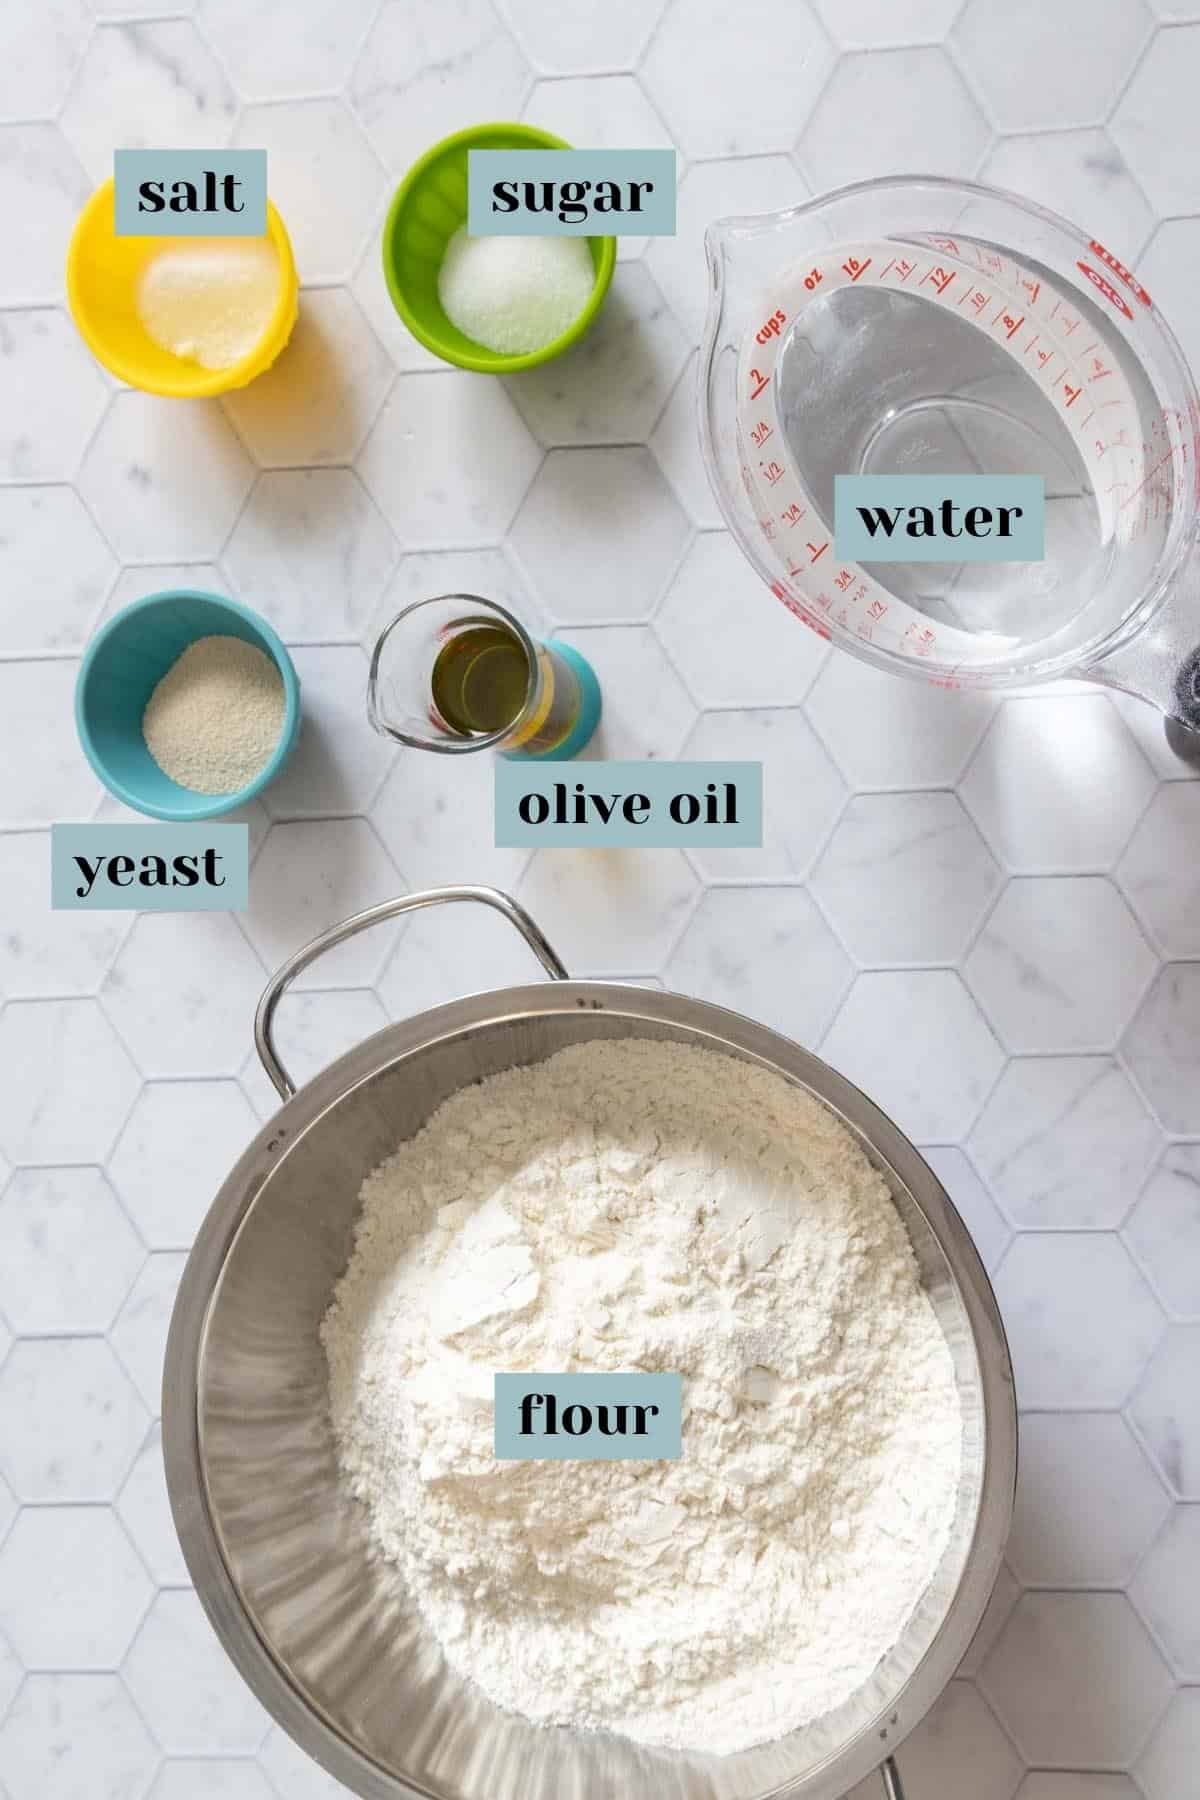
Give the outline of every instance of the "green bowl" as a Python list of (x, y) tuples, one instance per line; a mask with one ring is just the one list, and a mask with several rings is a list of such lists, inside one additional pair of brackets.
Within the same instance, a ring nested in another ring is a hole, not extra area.
[(611, 282), (616, 260), (616, 238), (604, 236), (588, 237), (596, 277), (589, 301), (567, 331), (539, 350), (514, 355), (492, 352), (467, 337), (448, 320), (437, 295), (438, 274), (449, 238), (466, 220), (468, 209), (468, 152), (472, 149), (566, 149), (572, 147), (551, 133), (524, 124), (499, 122), (469, 127), (438, 142), (413, 165), (395, 193), (384, 228), (382, 250), (385, 279), (395, 308), (413, 335), (439, 358), (465, 369), (501, 375), (536, 366), (557, 357), (583, 336), (600, 309)]

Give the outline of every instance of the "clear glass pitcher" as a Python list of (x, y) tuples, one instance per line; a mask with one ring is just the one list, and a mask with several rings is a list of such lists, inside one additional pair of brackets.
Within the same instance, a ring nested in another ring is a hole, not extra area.
[[(1176, 339), (1135, 276), (1095, 240), (1032, 202), (981, 187), (932, 177), (897, 177), (864, 182), (778, 214), (720, 220), (707, 231), (710, 302), (701, 357), (700, 426), (705, 464), (725, 518), (750, 560), (781, 602), (811, 628), (876, 665), (948, 686), (1021, 686), (1070, 674), (1096, 680), (1148, 699), (1179, 726), (1200, 729), (1200, 573), (1196, 552), (1200, 400)], [(1043, 562), (845, 563), (833, 546), (833, 480), (837, 474), (1041, 475), (1045, 486), (1045, 556)]]

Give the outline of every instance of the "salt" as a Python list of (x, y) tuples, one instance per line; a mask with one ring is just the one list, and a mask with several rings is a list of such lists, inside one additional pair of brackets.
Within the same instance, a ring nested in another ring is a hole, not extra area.
[(439, 273), (437, 294), (448, 318), (467, 338), (493, 352), (511, 355), (530, 353), (544, 348), (566, 332), (586, 306), (595, 285), (595, 271), (586, 238), (552, 236), (469, 236), (464, 225), (450, 237)]
[(214, 371), (234, 367), (251, 353), (270, 325), (279, 295), (279, 258), (269, 239), (220, 238), (170, 244), (141, 270), (134, 306), (141, 326), (160, 349)]

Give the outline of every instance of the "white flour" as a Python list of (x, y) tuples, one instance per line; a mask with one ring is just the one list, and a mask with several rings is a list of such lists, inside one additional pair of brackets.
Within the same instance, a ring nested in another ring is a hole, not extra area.
[[(961, 1415), (948, 1346), (920, 1284), (907, 1234), (882, 1182), (832, 1113), (774, 1075), (731, 1059), (674, 1045), (629, 1041), (583, 1044), (455, 1095), (366, 1182), (354, 1256), (323, 1325), (339, 1454), (381, 1550), (395, 1562), (452, 1665), (500, 1705), (540, 1722), (612, 1729), (643, 1741), (725, 1753), (776, 1738), (840, 1704), (895, 1642), (947, 1544), (961, 1460)], [(685, 1381), (681, 1461), (497, 1462), (492, 1455), (492, 1374), (503, 1371), (681, 1371)]]

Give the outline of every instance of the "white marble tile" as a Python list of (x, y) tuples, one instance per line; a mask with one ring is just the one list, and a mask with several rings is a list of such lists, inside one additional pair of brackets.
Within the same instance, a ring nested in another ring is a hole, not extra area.
[(736, 880), (747, 878), (788, 879), (805, 874), (831, 830), (847, 796), (843, 781), (799, 707), (709, 711), (701, 715), (682, 752), (687, 759), (761, 762), (763, 766), (763, 845), (758, 848), (730, 849), (703, 847), (691, 851), (692, 860), (705, 879)]
[(377, 987), (391, 1018), (398, 1021), (466, 994), (543, 982), (548, 978), (538, 960), (517, 931), (495, 911), (487, 907), (456, 904), (422, 910), (401, 927), (399, 942)]
[[(354, 1048), (388, 1024), (388, 1016), (378, 995), (369, 988), (343, 988), (314, 992), (291, 991), (285, 994), (276, 1013), (274, 1036), (277, 1054), (297, 1088), (305, 1084), (337, 1057)], [(255, 1053), (250, 1054), (241, 1077), (263, 1121), (270, 1118), (282, 1103)], [(391, 933), (383, 932), (385, 943), (391, 940)]]
[[(18, 1504), (4, 1480), (0, 1477), (0, 1543), (2, 1543), (18, 1511)], [(2, 1720), (5, 1702), (0, 1701), (0, 1718)], [(5, 1340), (6, 1346), (8, 1339), (6, 1334)], [(11, 1656), (11, 1650), (6, 1653)]]
[(365, 812), (379, 789), (396, 752), (390, 740), (366, 728), (367, 659), (359, 645), (300, 648), (292, 653), (304, 700), (300, 736), (285, 770), (264, 793), (264, 805), (273, 818), (290, 819)]
[(16, 1342), (0, 1371), (0, 1464), (16, 1497), (25, 1503), (111, 1501), (126, 1475), (150, 1425), (148, 1414), (108, 1345), (100, 1338)]
[(692, 522), (700, 529), (721, 529), (723, 519), (703, 463), (696, 423), (697, 356), (693, 355), (675, 387), (649, 439), (649, 445), (664, 474)]
[(831, 35), (840, 47), (847, 49), (884, 48), (907, 44), (936, 43), (944, 37), (960, 8), (961, 0), (812, 0)]
[(1054, 874), (1109, 869), (1119, 856), (1155, 791), (1153, 774), (1104, 694), (1057, 697), (1043, 696), (1007, 700), (1000, 708), (961, 786), (962, 796), (999, 857), (1016, 873)]
[(493, 600), (510, 610), (534, 635), (545, 635), (548, 629), (523, 574), (503, 548), (475, 548), (402, 554), (379, 604), (362, 633), (362, 643), (369, 656), (380, 633), (400, 611), (419, 600), (448, 594), (472, 595)]
[[(1140, 0), (1097, 13), (1085, 0), (1058, 0), (1052, 9), (1023, 8), (1020, 22), (982, 0), (969, 0), (952, 30), (949, 40), (998, 129), (1007, 132), (1072, 125), (1102, 125), (1117, 97), (1125, 75), (1140, 54), (1149, 32), (1150, 18)], [(1069, 89), (1064, 88), (1063, 69), (1070, 69)]]
[(118, 571), (114, 558), (73, 490), (64, 486), (0, 489), (0, 575), (7, 593), (5, 650), (30, 653), (80, 648)]
[[(250, 99), (285, 99), (339, 91), (346, 81), (355, 56), (377, 9), (376, 0), (259, 0), (251, 7), (242, 0), (192, 0), (200, 27), (229, 72), (240, 94)], [(355, 197), (347, 192), (343, 201), (352, 203)], [(257, 137), (246, 140), (258, 145)]]
[[(1189, 760), (1177, 753), (1168, 738), (1164, 716), (1156, 707), (1131, 695), (1114, 691), (1109, 694), (1110, 702), (1121, 716), (1159, 779), (1169, 781), (1200, 780), (1200, 760)], [(1178, 315), (1171, 317), (1172, 329), (1178, 329)]]
[[(375, 833), (363, 818), (274, 824), (256, 863), (249, 910), (243, 916), (244, 927), (267, 968), (273, 970), (313, 937), (349, 915), (403, 891), (404, 885)], [(388, 942), (387, 931), (376, 929), (332, 950), (296, 981), (298, 988), (368, 985), (382, 966)]]
[(0, 833), (0, 889), (4, 896), (4, 930), (0, 938), (0, 993), (11, 998), (69, 996), (93, 992), (112, 960), (130, 923), (122, 914), (54, 911), (47, 904), (50, 850), (49, 836), (43, 832)]
[(251, 1039), (254, 1009), (266, 975), (230, 915), (219, 913), (187, 914), (157, 913), (140, 915), (102, 988), (102, 1001), (147, 1076), (200, 1076), (234, 1074)]
[(943, 48), (932, 46), (843, 55), (821, 92), (799, 139), (798, 161), (816, 191), (877, 175), (881, 168), (901, 168), (960, 178), (974, 175), (989, 143), (991, 133), (974, 97)]
[(787, 706), (801, 702), (828, 654), (828, 645), (784, 609), (742, 556), (727, 532), (697, 534), (655, 615), (655, 629), (700, 705)]
[[(1152, 229), (1153, 215), (1111, 138), (1102, 129), (1060, 130), (1005, 137), (990, 151), (980, 175), (987, 184), (1016, 192), (1054, 210), (1101, 241), (1128, 266), (1138, 254)], [(1137, 264), (1137, 273), (1144, 276), (1144, 266)]]
[(1183, 1500), (1200, 1500), (1200, 1386), (1195, 1379), (1200, 1355), (1200, 1326), (1175, 1326), (1170, 1329), (1149, 1364), (1129, 1407), (1129, 1415), (1172, 1490)]
[(1160, 1121), (1169, 1132), (1187, 1135), (1200, 1135), (1200, 965), (1174, 962), (1163, 967), (1130, 1028), (1123, 1045), (1126, 1061)]
[(1174, 1509), (1164, 1530), (1149, 1551), (1130, 1588), (1131, 1599), (1165, 1651), (1177, 1675), (1185, 1682), (1200, 1682), (1200, 1616), (1195, 1603), (1197, 1571), (1200, 1567), (1200, 1506), (1181, 1506)]
[(47, 482), (70, 480), (103, 413), (110, 392), (105, 380), (64, 315), (48, 307), (0, 311), (0, 481)]
[(859, 964), (882, 965), (954, 962), (965, 949), (1003, 878), (956, 796), (942, 792), (862, 795), (851, 798), (812, 874), (812, 891)]
[(1159, 225), (1137, 264), (1135, 272), (1177, 336), (1193, 370), (1200, 366), (1200, 321), (1193, 299), (1200, 276), (1200, 219), (1169, 219)]
[(213, 1800), (218, 1795), (220, 1800), (275, 1800), (275, 1794), (266, 1777), (254, 1762), (246, 1760), (206, 1759), (169, 1761), (161, 1767), (147, 1800)]
[(119, 554), (132, 560), (201, 561), (214, 557), (224, 544), (251, 484), (253, 466), (215, 400), (171, 403), (150, 395), (129, 391), (119, 393), (89, 450), (80, 473), (79, 489)]
[(450, 373), (451, 367), (431, 352), (413, 336), (397, 311), (387, 286), (381, 249), (391, 197), (389, 193), (370, 230), (350, 290), (398, 371)]
[(582, 850), (568, 858), (552, 850), (536, 851), (518, 888), (518, 897), (548, 937), (571, 973), (585, 969), (593, 975), (619, 975), (629, 972), (653, 972), (661, 966), (679, 935), (696, 894), (697, 883), (681, 852), (671, 850), (651, 854), (614, 849)]
[[(351, 461), (363, 442), (388, 393), (393, 377), (391, 362), (349, 291), (339, 288), (304, 290), (294, 332), (280, 358), (252, 383), (227, 395), (222, 403), (243, 441), (258, 464), (269, 467), (313, 463), (339, 463)], [(290, 490), (294, 506), (298, 485), (294, 480)]]
[(808, 893), (797, 887), (756, 887), (752, 889), (711, 889), (704, 893), (664, 971), (668, 987), (733, 1009), (762, 1022), (809, 1047), (816, 1046), (849, 986), (854, 970)]
[(930, 1143), (957, 1141), (968, 1131), (1003, 1065), (1003, 1052), (960, 980), (952, 971), (898, 971), (861, 974), (821, 1046), (821, 1054), (859, 1086), (915, 1140)]
[(8, 1071), (0, 1092), (0, 1147), (15, 1161), (101, 1161), (109, 1150), (138, 1090), (138, 1075), (95, 1000), (12, 1002), (0, 1016), (0, 1065)]
[(958, 1671), (963, 1678), (975, 1679), (983, 1661), (997, 1640), (1012, 1611), (1021, 1590), (1006, 1562), (1001, 1568), (979, 1626)]
[(153, 147), (203, 150), (228, 144), (237, 111), (236, 97), (219, 63), (190, 20), (162, 19), (151, 21), (102, 24), (93, 34), (62, 114), (62, 129), (95, 183), (111, 175), (113, 145), (134, 149)]
[(188, 1585), (189, 1577), (172, 1519), (165, 1477), (160, 1428), (155, 1426), (135, 1461), (115, 1503), (116, 1510), (127, 1533), (156, 1583), (163, 1587)]
[(260, 476), (231, 537), (223, 560), (240, 594), (271, 621), (291, 645), (357, 640), (374, 620), (398, 553), (393, 535), (354, 472), (343, 468), (277, 470)]
[(774, 155), (746, 160), (735, 158), (699, 163), (687, 168), (677, 193), (676, 233), (654, 238), (646, 251), (646, 261), (672, 310), (694, 344), (700, 338), (711, 288), (706, 273), (704, 241), (707, 226), (722, 218), (770, 211), (800, 204), (809, 197), (808, 186), (788, 156)]
[[(314, 98), (246, 108), (241, 114), (233, 140), (237, 145), (267, 150), (270, 195), (287, 228), (302, 284), (343, 281), (353, 273), (385, 189), (385, 173), (349, 107), (339, 99)], [(288, 27), (288, 34), (297, 29), (297, 22)]]
[(807, 713), (849, 782), (856, 787), (884, 790), (951, 786), (957, 781), (993, 715), (995, 702), (988, 694), (950, 692), (883, 672), (843, 652), (828, 656), (805, 702)]
[(372, 821), (405, 880), (394, 879), (391, 891), (457, 882), (481, 881), (512, 889), (530, 858), (527, 850), (501, 849), (494, 846), (494, 752), (486, 751), (451, 757), (404, 748), (398, 753), (371, 811)]
[(922, 1154), (947, 1192), (967, 1227), (986, 1268), (994, 1273), (1013, 1236), (1011, 1230), (973, 1165), (961, 1149), (954, 1146), (924, 1148)]
[(1130, 1394), (1163, 1333), (1164, 1321), (1156, 1301), (1117, 1237), (1107, 1233), (1021, 1234), (1000, 1265), (994, 1286), (1012, 1351), (1018, 1403), (1029, 1409), (1118, 1408)]
[[(1188, 1689), (1177, 1693), (1136, 1766), (1141, 1795), (1147, 1800), (1179, 1800), (1186, 1795), (1200, 1763), (1200, 1689)], [(1131, 1784), (1128, 1790), (1131, 1800), (1139, 1800)], [(1047, 1794), (1043, 1800), (1057, 1800), (1057, 1796)], [(1078, 1800), (1088, 1800), (1081, 1792)]]
[(148, 1082), (142, 1089), (108, 1163), (110, 1177), (145, 1243), (152, 1249), (188, 1249), (220, 1185), (255, 1132), (258, 1122), (234, 1080)]
[(224, 1653), (193, 1592), (160, 1591), (123, 1664), (123, 1678), (136, 1706), (167, 1754), (251, 1755), (265, 1738), (269, 1719)]
[[(1200, 52), (1200, 22), (1158, 33), (1134, 71), (1112, 115), (1109, 130), (1159, 216), (1193, 213), (1200, 204), (1200, 117), (1194, 104), (1194, 71)], [(1139, 8), (1108, 10), (1105, 21), (1123, 19), (1126, 32), (1134, 18), (1141, 27), (1144, 16)], [(1073, 0), (1081, 8), (1087, 0)]]
[[(561, 74), (634, 68), (662, 16), (666, 0), (610, 0), (603, 8), (588, 4), (588, 0), (569, 0), (549, 8), (539, 0), (498, 0), (499, 11), (509, 24), (531, 63), (538, 69)], [(563, 121), (544, 120), (535, 115), (535, 121), (573, 141), (590, 145), (595, 141), (583, 128), (573, 133)], [(641, 147), (643, 140), (636, 136), (615, 140), (617, 145)], [(596, 147), (609, 147), (600, 140)]]
[(109, 1334), (110, 1341), (135, 1384), (153, 1418), (160, 1412), (163, 1357), (174, 1300), (187, 1259), (185, 1253), (155, 1252), (147, 1258)]
[[(827, 32), (805, 0), (797, 0), (782, 10), (767, 0), (746, 0), (736, 9), (725, 8), (716, 0), (675, 0), (651, 43), (642, 67), (642, 78), (686, 157), (701, 158), (754, 155), (789, 150), (825, 84), (835, 59)], [(730, 79), (731, 71), (747, 70), (751, 61), (754, 79)], [(721, 93), (722, 104), (713, 105), (714, 92)], [(759, 45), (766, 54), (752, 54)]]
[(1170, 1677), (1155, 1647), (1124, 1597), (1117, 1594), (1028, 1593), (1023, 1595), (981, 1673), (983, 1689), (1029, 1762), (1042, 1765), (1089, 1768), (1119, 1766), (1135, 1756), (1170, 1696)]
[(1015, 1059), (1007, 1067), (970, 1139), (971, 1153), (1007, 1215), (1018, 1229), (1081, 1230), (1116, 1228), (1129, 1211), (1161, 1147), (1161, 1135), (1120, 1068), (1108, 1058), (1064, 1057)]
[(89, 195), (90, 183), (55, 125), (27, 123), (0, 127), (0, 205), (11, 233), (10, 250), (0, 271), (0, 301), (7, 305), (54, 304), (61, 296), (63, 263), (75, 217)]
[(112, 1668), (119, 1662), (151, 1600), (154, 1590), (142, 1565), (108, 1506), (41, 1506), (23, 1508), (0, 1550), (0, 1628), (29, 1670), (64, 1668), (79, 1672)]
[(17, 1170), (0, 1198), (0, 1307), (15, 1329), (28, 1332), (103, 1331), (109, 1326), (144, 1260), (144, 1250), (102, 1172), (95, 1168), (39, 1168)]
[[(1011, 1800), (1022, 1770), (1021, 1760), (977, 1689), (967, 1680), (953, 1680), (900, 1749), (897, 1760), (902, 1780), (915, 1797), (970, 1794), (972, 1800)], [(877, 1776), (862, 1784), (847, 1800), (876, 1800), (879, 1782)]]
[(6, 1787), (13, 1800), (140, 1800), (154, 1773), (160, 1754), (116, 1675), (64, 1674), (30, 1676), (0, 1728), (0, 1756)]
[(1189, 855), (1179, 856), (1182, 845), (1191, 850), (1200, 845), (1200, 784), (1177, 782), (1163, 785), (1155, 795), (1118, 866), (1116, 878), (1155, 945), (1167, 956), (1200, 957), (1200, 864)]
[(1004, 1042), (1011, 1052), (1104, 1051), (1114, 1046), (1145, 993), (1156, 961), (1117, 890), (1103, 877), (1017, 879), (1009, 883), (965, 962), (966, 979)]
[(1119, 1415), (1094, 1413), (1027, 1413), (1021, 1421), (1019, 1480), (1008, 1557), (1019, 1579), (1028, 1586), (1058, 1588), (1120, 1588), (1126, 1585), (1172, 1508), (1169, 1498), (1140, 1446)]
[(98, 628), (131, 602), (151, 594), (179, 590), (189, 590), (215, 594), (222, 597), (233, 597), (231, 585), (222, 571), (214, 563), (196, 562), (180, 562), (163, 564), (139, 565), (123, 568), (104, 605), (96, 623)]
[(617, 625), (567, 629), (555, 634), (586, 657), (596, 674), (602, 690), (603, 708), (600, 726), (581, 756), (581, 761), (679, 758), (684, 740), (697, 716), (695, 706), (653, 633), (646, 627)]
[(455, 5), (415, 9), (401, 0), (387, 0), (369, 34), (350, 81), (349, 96), (385, 163), (399, 175), (434, 142), (476, 119), (517, 119), (532, 77), (524, 55), (488, 0), (456, 0)]
[(1171, 1317), (1200, 1321), (1200, 1145), (1176, 1145), (1170, 1148), (1154, 1173), (1124, 1227), (1124, 1237)]
[(644, 440), (655, 424), (688, 356), (683, 334), (647, 269), (637, 263), (617, 268), (611, 288), (598, 317), (578, 345), (551, 361), (508, 377), (504, 385), (535, 436), (546, 445), (625, 444)]
[(22, 1682), (23, 1672), (19, 1660), (6, 1641), (0, 1638), (0, 1721), (2, 1721)]
[[(663, 122), (636, 78), (628, 73), (592, 76), (584, 75), (537, 81), (531, 91), (522, 112), (522, 120), (588, 149), (675, 148)], [(551, 16), (538, 4), (544, 23), (548, 15), (560, 20), (571, 13), (575, 27), (587, 21), (609, 31), (623, 8), (597, 8), (584, 4), (571, 8), (556, 8)], [(649, 240), (645, 237), (622, 233), (616, 241), (619, 262), (642, 255)], [(633, 0), (629, 11), (645, 20), (648, 10), (643, 0)], [(676, 175), (682, 174), (682, 159), (676, 156)]]
[(269, 1735), (258, 1759), (272, 1781), (272, 1791), (283, 1800), (343, 1800), (348, 1791), (301, 1750), (278, 1726)]
[[(0, 795), (0, 822), (9, 828), (87, 818), (94, 804), (96, 784), (72, 728), (47, 731), (47, 721), (71, 720), (78, 664), (73, 660), (0, 663), (0, 765), (12, 772)], [(30, 759), (26, 748), (32, 743), (38, 744), (39, 756)]]
[(502, 539), (538, 468), (542, 454), (503, 388), (492, 377), (456, 370), (450, 373), (407, 373), (399, 376), (359, 457), (360, 473), (406, 548), (466, 547)]
[(553, 622), (573, 625), (644, 620), (653, 610), (689, 538), (689, 525), (645, 447), (555, 449), (548, 454), (514, 523), (510, 541), (545, 615)]
[(1122, 1774), (1092, 1772), (1084, 1773), (1033, 1771), (1027, 1774), (1018, 1791), (1016, 1800), (1144, 1800), (1144, 1796), (1129, 1777)]
[(0, 118), (24, 121), (56, 114), (82, 55), (90, 22), (84, 0), (44, 0), (33, 9), (14, 5), (0, 8)]

